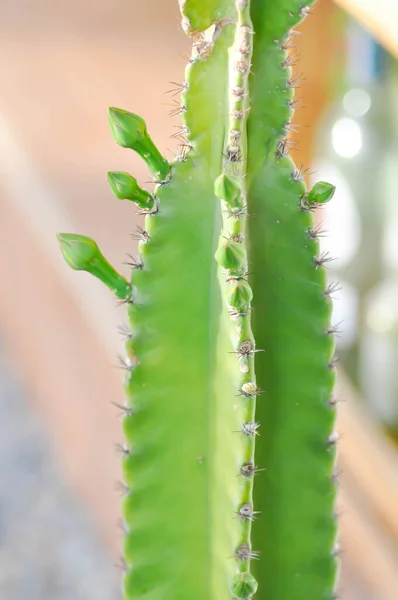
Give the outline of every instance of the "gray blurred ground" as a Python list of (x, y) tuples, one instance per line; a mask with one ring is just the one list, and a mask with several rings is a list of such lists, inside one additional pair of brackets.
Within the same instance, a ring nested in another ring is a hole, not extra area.
[(0, 597), (6, 600), (118, 600), (120, 596), (117, 569), (113, 566), (109, 555), (97, 536), (88, 514), (68, 486), (60, 470), (43, 423), (30, 405), (24, 391), (18, 383), (17, 371), (7, 361), (0, 343)]

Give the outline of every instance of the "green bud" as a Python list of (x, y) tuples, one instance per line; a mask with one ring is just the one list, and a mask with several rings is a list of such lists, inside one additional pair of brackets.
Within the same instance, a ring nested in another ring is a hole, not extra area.
[(68, 265), (75, 270), (87, 270), (91, 268), (92, 262), (101, 254), (95, 241), (88, 237), (76, 234), (57, 234), (58, 241), (64, 258)]
[(113, 137), (120, 146), (132, 149), (138, 153), (145, 161), (149, 169), (157, 180), (165, 181), (170, 171), (170, 165), (163, 157), (154, 144), (147, 131), (145, 121), (137, 115), (121, 109), (109, 107), (109, 121)]
[(242, 243), (236, 242), (232, 240), (222, 241), (221, 245), (218, 248), (215, 255), (216, 259), (220, 266), (228, 270), (237, 271), (243, 268), (246, 260), (246, 250)]
[(130, 200), (134, 202), (143, 209), (151, 209), (154, 205), (154, 199), (151, 194), (141, 188), (138, 184), (136, 179), (129, 174), (124, 172), (108, 172), (107, 175), (108, 181), (112, 191), (118, 199), (126, 200)]
[(228, 295), (227, 301), (230, 306), (237, 309), (240, 309), (248, 305), (251, 301), (253, 297), (252, 290), (250, 286), (245, 280), (240, 280), (232, 283), (233, 289)]
[(229, 206), (234, 207), (242, 207), (242, 190), (237, 179), (223, 173), (215, 181), (214, 188), (214, 192), (217, 197), (224, 200)]
[(331, 200), (335, 192), (336, 187), (329, 183), (321, 181), (315, 184), (308, 194), (306, 199), (308, 206), (316, 203), (326, 203)]
[(145, 141), (148, 135), (145, 121), (139, 116), (133, 113), (113, 107), (109, 107), (109, 121), (112, 133), (117, 143), (124, 148), (134, 149)]
[(117, 273), (115, 270), (102, 255), (95, 241), (88, 237), (75, 234), (60, 233), (57, 236), (61, 251), (65, 260), (70, 267), (76, 270), (83, 270), (90, 273), (99, 279), (121, 299), (127, 299), (131, 297), (131, 287), (127, 280)]
[(233, 580), (233, 593), (237, 598), (246, 600), (256, 593), (258, 586), (258, 584), (254, 577), (248, 572), (235, 574)]

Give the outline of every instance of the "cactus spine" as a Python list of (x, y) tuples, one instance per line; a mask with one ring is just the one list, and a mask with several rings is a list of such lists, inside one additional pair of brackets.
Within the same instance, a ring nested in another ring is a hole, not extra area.
[(133, 200), (146, 215), (144, 229), (138, 231), (140, 261), (133, 265), (130, 283), (115, 272), (89, 237), (60, 234), (61, 248), (68, 263), (75, 269), (84, 269), (101, 278), (127, 306), (131, 329), (126, 340), (126, 406), (123, 424), (126, 445), (122, 460), (126, 491), (122, 506), (125, 529), (124, 554), (126, 569), (123, 582), (125, 599), (222, 600), (252, 598), (256, 593), (273, 600), (332, 600), (336, 575), (333, 465), (335, 456), (334, 405), (331, 396), (334, 380), (334, 342), (330, 326), (331, 302), (312, 214), (313, 207), (332, 198), (334, 187), (322, 181), (307, 193), (301, 172), (288, 155), (290, 147), (288, 136), (294, 105), (294, 86), (287, 52), (294, 27), (307, 15), (308, 7), (298, 0), (180, 0), (183, 29), (192, 39), (193, 47), (176, 113), (181, 114), (183, 147), (170, 166), (155, 146), (141, 117), (114, 107), (109, 112), (111, 130), (118, 144), (141, 155), (157, 183), (153, 194), (143, 190), (129, 173), (109, 172), (108, 179), (116, 198)]

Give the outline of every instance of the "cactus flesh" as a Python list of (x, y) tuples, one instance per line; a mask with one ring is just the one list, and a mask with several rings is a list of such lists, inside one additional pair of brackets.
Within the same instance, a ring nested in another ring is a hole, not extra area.
[[(141, 189), (131, 175), (112, 171), (107, 178), (116, 197), (132, 200), (147, 214), (139, 243), (141, 259), (127, 282), (108, 265), (91, 239), (63, 234), (59, 242), (69, 265), (96, 274), (126, 302), (131, 329), (126, 345), (128, 359), (125, 386), (128, 403), (122, 423), (127, 447), (122, 460), (126, 491), (123, 501), (125, 574), (123, 583), (125, 599), (222, 600), (251, 598), (258, 591), (263, 600), (328, 600), (333, 597), (336, 575), (333, 467), (335, 458), (334, 409), (331, 397), (334, 380), (334, 342), (330, 327), (331, 303), (311, 209), (333, 196), (334, 187), (322, 181), (307, 193), (303, 178), (290, 157), (289, 129), (294, 107), (294, 86), (288, 53), (295, 28), (309, 11), (301, 0), (180, 0), (183, 29), (192, 41), (192, 52), (181, 91), (183, 149), (170, 165), (156, 148), (141, 117), (115, 107), (109, 111), (111, 130), (119, 145), (134, 150), (144, 159), (157, 184), (153, 195)], [(84, 240), (83, 257), (70, 252), (72, 237)]]

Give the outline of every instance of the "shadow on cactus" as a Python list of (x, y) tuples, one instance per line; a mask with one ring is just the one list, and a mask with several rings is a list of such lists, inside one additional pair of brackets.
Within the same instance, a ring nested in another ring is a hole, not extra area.
[(336, 523), (334, 512), (335, 411), (331, 395), (335, 377), (333, 331), (329, 324), (332, 307), (312, 209), (333, 197), (334, 187), (322, 181), (307, 193), (302, 175), (289, 156), (289, 130), (294, 108), (294, 82), (288, 60), (294, 28), (309, 12), (300, 0), (180, 0), (183, 28), (192, 41), (192, 53), (181, 88), (182, 150), (170, 165), (155, 146), (141, 117), (116, 107), (109, 110), (110, 127), (117, 143), (140, 154), (157, 184), (153, 194), (143, 190), (129, 173), (109, 172), (109, 184), (117, 198), (134, 201), (145, 215), (145, 228), (138, 233), (141, 262), (135, 264), (128, 282), (107, 263), (95, 242), (83, 236), (59, 234), (61, 249), (71, 268), (85, 270), (100, 278), (126, 304), (131, 328), (127, 343), (126, 408), (123, 423), (126, 446), (122, 461), (126, 491), (121, 508), (125, 524), (124, 557), (126, 568), (123, 583), (125, 599), (224, 600), (257, 596), (265, 600), (332, 600), (337, 568), (335, 547)]

